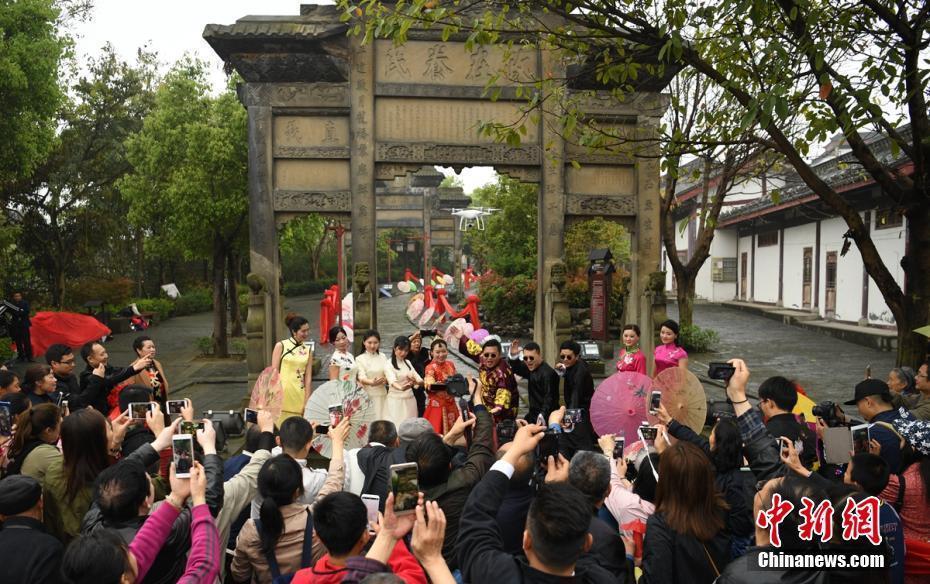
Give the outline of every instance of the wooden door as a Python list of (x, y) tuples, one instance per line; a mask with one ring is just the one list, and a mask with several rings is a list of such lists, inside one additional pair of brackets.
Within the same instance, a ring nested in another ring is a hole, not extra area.
[(747, 294), (748, 268), (748, 252), (743, 252), (741, 255), (740, 286), (740, 300), (746, 300)]
[(826, 254), (825, 303), (825, 315), (829, 317), (835, 316), (836, 310), (837, 267), (837, 252), (833, 251)]
[(813, 252), (813, 248), (809, 247), (803, 249), (802, 302), (803, 308), (808, 309), (811, 307), (812, 293)]

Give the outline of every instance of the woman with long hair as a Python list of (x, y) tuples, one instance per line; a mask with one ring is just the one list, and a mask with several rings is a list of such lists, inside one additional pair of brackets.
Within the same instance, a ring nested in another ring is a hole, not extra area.
[(678, 323), (673, 320), (665, 320), (660, 327), (660, 336), (661, 344), (655, 347), (654, 352), (655, 367), (654, 376), (669, 368), (676, 367), (687, 369), (688, 359), (688, 354), (681, 345), (680, 338), (680, 329)]
[(413, 388), (423, 383), (423, 379), (418, 374), (407, 357), (410, 349), (410, 340), (405, 336), (397, 336), (394, 341), (391, 359), (391, 365), (388, 371), (389, 388), (385, 408), (385, 419), (393, 422), (398, 428), (404, 420), (417, 417), (417, 406), (416, 399), (413, 394)]
[(52, 404), (39, 404), (16, 419), (17, 427), (10, 446), (9, 461), (7, 468), (7, 475), (21, 474), (33, 477), (44, 486), (46, 472), (52, 462), (62, 455), (56, 446), (61, 432), (62, 415), (60, 409)]
[[(258, 476), (259, 499), (261, 503), (258, 521), (250, 519), (244, 524), (237, 540), (231, 571), (232, 579), (237, 582), (255, 582), (261, 584), (270, 584), (279, 574), (292, 574), (303, 567), (309, 567), (311, 558), (302, 558), (302, 551), (305, 538), (312, 538), (312, 506), (296, 502), (304, 491), (302, 470), (296, 461), (288, 455), (282, 454), (268, 460), (261, 469)], [(325, 549), (318, 540), (313, 540), (312, 563), (324, 555)], [(273, 571), (272, 564), (278, 569)]]
[(48, 467), (45, 479), (45, 523), (51, 533), (66, 543), (79, 534), (81, 522), (91, 503), (94, 483), (99, 473), (111, 463), (111, 456), (117, 453), (130, 421), (126, 416), (122, 415), (111, 423), (99, 412), (91, 408), (84, 408), (69, 414), (61, 423), (62, 456), (56, 458)]
[(350, 345), (346, 331), (343, 327), (337, 325), (331, 328), (328, 332), (328, 340), (334, 347), (334, 351), (329, 362), (329, 380), (335, 380), (355, 367), (355, 358), (349, 349)]
[[(744, 459), (742, 438), (735, 418), (729, 417), (721, 417), (712, 428), (707, 439), (671, 418), (664, 406), (660, 404), (656, 415), (662, 423), (667, 425), (667, 433), (676, 439), (688, 442), (700, 448), (711, 461), (715, 473), (714, 480), (718, 491), (724, 498), (729, 507), (726, 524), (728, 532), (732, 535), (731, 548), (731, 558), (740, 557), (751, 544), (754, 530), (752, 511), (749, 501), (746, 496), (746, 477), (741, 471)], [(665, 445), (665, 441), (660, 439), (656, 444)]]
[(45, 404), (50, 404), (57, 405), (59, 395), (57, 392), (57, 380), (48, 365), (42, 364), (31, 364), (26, 370), (22, 385), (22, 390), (34, 405)]
[[(425, 378), (425, 370), (431, 359), (431, 351), (427, 348), (423, 346), (423, 338), (420, 330), (416, 330), (408, 337), (410, 341), (410, 348), (408, 357), (414, 369), (421, 378)], [(426, 405), (426, 399), (425, 384), (421, 383), (413, 387), (413, 393), (416, 400), (417, 408), (417, 416), (422, 418)]]
[(730, 538), (725, 529), (725, 523), (728, 506), (714, 485), (714, 472), (700, 448), (688, 442), (678, 442), (664, 450), (660, 457), (654, 514), (648, 520), (644, 543), (641, 584), (661, 583), (665, 584), (686, 583), (709, 584), (716, 579), (729, 561)]
[(369, 330), (364, 333), (363, 340), (365, 352), (356, 357), (357, 372), (357, 381), (368, 394), (372, 401), (376, 420), (384, 420), (388, 382), (388, 370), (391, 365), (387, 358), (379, 352), (381, 339), (378, 330)]
[(277, 422), (278, 426), (289, 417), (303, 415), (305, 405), (312, 392), (312, 353), (306, 343), (310, 334), (310, 325), (306, 318), (293, 314), (288, 314), (285, 320), (290, 337), (275, 344), (272, 356), (272, 367), (279, 373), (283, 396), (282, 410)]
[(149, 336), (144, 335), (134, 338), (132, 347), (138, 358), (151, 357), (151, 365), (140, 371), (128, 380), (126, 385), (141, 385), (149, 387), (154, 395), (155, 400), (159, 403), (163, 412), (167, 412), (166, 404), (169, 388), (162, 364), (155, 359), (156, 349), (155, 343)]

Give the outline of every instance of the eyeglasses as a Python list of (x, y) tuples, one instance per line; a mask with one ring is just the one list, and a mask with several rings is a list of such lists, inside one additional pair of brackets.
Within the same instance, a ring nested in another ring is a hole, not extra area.
[(481, 355), (482, 358), (491, 359), (495, 358), (499, 355), (495, 354), (489, 354), (485, 353)]
[(523, 359), (524, 362), (531, 362), (535, 361), (535, 357), (529, 356), (524, 356)]
[(75, 359), (71, 358), (73, 359), (67, 360), (65, 360), (58, 362), (62, 365), (74, 365), (75, 363)]
[(571, 360), (575, 358), (574, 355), (570, 354), (561, 354), (560, 353), (559, 358), (560, 361), (564, 361)]

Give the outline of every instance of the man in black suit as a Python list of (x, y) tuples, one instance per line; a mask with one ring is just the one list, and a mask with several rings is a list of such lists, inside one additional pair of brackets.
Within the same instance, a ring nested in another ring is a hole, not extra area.
[(152, 356), (141, 357), (124, 369), (118, 369), (109, 365), (108, 361), (109, 357), (106, 349), (100, 342), (88, 342), (81, 348), (81, 355), (87, 366), (80, 374), (80, 390), (77, 396), (72, 395), (69, 404), (70, 411), (91, 406), (105, 415), (109, 413), (107, 398), (111, 390), (119, 384), (152, 365)]
[(30, 314), (30, 307), (29, 302), (25, 301), (21, 292), (13, 292), (10, 302), (20, 310), (12, 314), (9, 330), (12, 339), (16, 346), (17, 352), (17, 360), (23, 362), (31, 362), (33, 357), (30, 330), (31, 325)]
[(543, 359), (540, 346), (534, 342), (529, 342), (522, 348), (522, 356), (518, 341), (513, 341), (510, 348), (509, 363), (513, 372), (528, 380), (529, 409), (524, 419), (530, 423), (536, 423), (540, 413), (546, 421), (551, 412), (559, 407), (559, 377), (555, 370)]

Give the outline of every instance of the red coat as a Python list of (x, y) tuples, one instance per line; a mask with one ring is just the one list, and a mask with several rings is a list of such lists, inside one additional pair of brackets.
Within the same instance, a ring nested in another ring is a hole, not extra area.
[[(402, 540), (396, 543), (388, 562), (388, 566), (392, 572), (408, 584), (427, 584), (427, 580), (422, 568), (416, 559), (410, 552)], [(295, 574), (291, 584), (337, 584), (342, 582), (348, 571), (347, 566), (338, 566), (331, 563), (329, 554), (325, 554), (312, 568), (302, 569)]]

